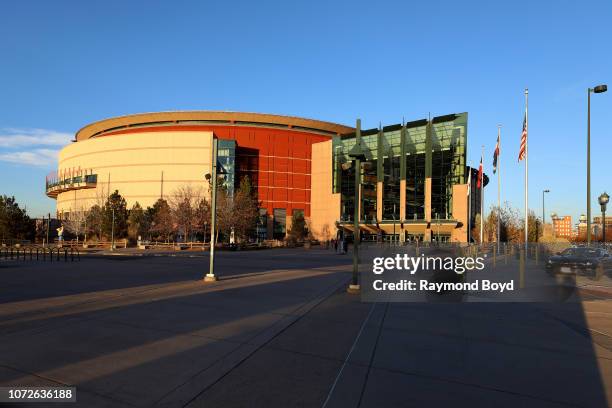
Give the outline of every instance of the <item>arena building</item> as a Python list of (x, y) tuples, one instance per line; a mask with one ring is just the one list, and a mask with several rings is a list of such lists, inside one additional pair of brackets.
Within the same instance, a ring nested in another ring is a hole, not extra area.
[[(104, 201), (110, 192), (118, 190), (130, 207), (137, 202), (145, 208), (161, 198), (169, 198), (178, 187), (189, 185), (209, 190), (204, 174), (211, 172), (213, 138), (218, 139), (218, 162), (226, 173), (225, 182), (230, 192), (247, 174), (252, 181), (261, 204), (260, 214), (267, 219), (259, 233), (262, 238), (283, 238), (294, 213), (302, 211), (315, 238), (328, 239), (336, 237), (339, 230), (350, 234), (353, 225), (355, 182), (349, 151), (358, 143), (366, 150), (366, 161), (362, 168), (359, 206), (361, 229), (365, 239), (384, 236), (404, 240), (415, 239), (465, 242), (467, 238), (467, 175), (470, 170), (466, 165), (467, 114), (455, 114), (368, 130), (316, 120), (277, 115), (231, 112), (184, 111), (137, 114), (107, 119), (87, 125), (76, 133), (75, 141), (60, 151), (57, 171), (46, 178), (46, 194), (56, 200), (58, 218), (69, 217), (71, 212), (85, 210)], [(478, 209), (472, 206), (471, 221)]]

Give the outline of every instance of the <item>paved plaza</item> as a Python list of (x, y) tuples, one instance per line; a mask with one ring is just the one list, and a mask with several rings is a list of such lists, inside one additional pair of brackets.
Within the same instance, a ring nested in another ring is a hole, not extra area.
[(182, 253), (177, 256), (83, 256), (80, 262), (0, 261), (0, 386), (69, 385), (77, 387), (77, 403), (64, 406), (95, 407), (409, 407), (607, 407), (612, 398), (612, 301), (594, 295), (574, 303), (474, 303), (452, 304), (412, 303), (362, 303), (359, 297), (345, 293), (351, 274), (351, 257), (327, 250), (298, 248), (237, 252), (218, 252), (217, 265), (220, 281), (206, 285), (200, 281), (209, 265), (207, 253)]

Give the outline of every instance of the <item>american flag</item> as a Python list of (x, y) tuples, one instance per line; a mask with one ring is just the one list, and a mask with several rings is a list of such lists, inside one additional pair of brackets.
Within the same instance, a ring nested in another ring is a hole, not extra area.
[(523, 128), (521, 136), (520, 149), (518, 159), (518, 161), (522, 161), (525, 157), (526, 153), (527, 137), (527, 132), (526, 113), (525, 115), (523, 124)]
[(497, 141), (493, 157), (493, 173), (495, 174), (497, 169), (497, 165), (498, 157), (500, 153), (500, 137), (498, 134)]
[(478, 172), (477, 186), (475, 187), (479, 188), (482, 188), (483, 186), (483, 159), (481, 155), (481, 159)]

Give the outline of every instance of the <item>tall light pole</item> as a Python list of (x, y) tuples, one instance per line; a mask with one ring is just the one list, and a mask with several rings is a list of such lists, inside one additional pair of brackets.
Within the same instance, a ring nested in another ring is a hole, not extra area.
[(359, 260), (358, 255), (360, 239), (360, 209), (359, 196), (361, 180), (361, 161), (365, 161), (366, 157), (361, 146), (361, 123), (360, 119), (357, 119), (356, 124), (355, 145), (348, 154), (349, 158), (353, 158), (353, 166), (355, 174), (354, 197), (354, 229), (353, 264), (353, 271), (351, 284), (349, 285), (348, 292), (351, 293), (360, 293), (360, 286), (358, 276), (358, 272)]
[(48, 213), (47, 222), (46, 240), (46, 245), (49, 246), (50, 246), (49, 240), (50, 222), (50, 213)]
[(394, 243), (396, 239), (395, 237), (396, 235), (396, 215), (395, 217), (396, 209), (396, 205), (394, 202), (393, 207), (393, 239)]
[(216, 212), (217, 190), (217, 174), (226, 174), (221, 170), (219, 173), (217, 168), (218, 152), (218, 139), (213, 138), (212, 170), (211, 173), (206, 174), (205, 177), (209, 182), (211, 186), (211, 227), (210, 250), (210, 255), (209, 272), (205, 275), (204, 280), (206, 282), (213, 282), (217, 280), (217, 278), (214, 272), (214, 257), (216, 241)]
[(591, 242), (591, 203), (590, 180), (590, 104), (591, 93), (603, 93), (607, 91), (607, 85), (603, 84), (593, 87), (595, 88), (588, 88), (588, 107), (587, 130), (587, 216), (587, 242), (589, 246)]
[(599, 196), (598, 200), (601, 207), (602, 217), (602, 242), (605, 246), (606, 240), (606, 217), (605, 215), (607, 203), (609, 202), (609, 195), (605, 192)]
[(113, 207), (112, 210), (112, 217), (111, 236), (111, 251), (114, 251), (115, 247), (114, 240), (114, 233), (115, 215), (115, 211)]
[(548, 189), (546, 189), (542, 191), (542, 236), (544, 236), (545, 224), (545, 193), (549, 193), (551, 191)]

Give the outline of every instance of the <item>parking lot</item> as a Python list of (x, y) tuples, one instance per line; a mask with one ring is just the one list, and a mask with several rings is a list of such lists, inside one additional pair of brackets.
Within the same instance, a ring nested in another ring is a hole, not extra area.
[(475, 303), (453, 304), (406, 303), (362, 303), (359, 297), (345, 293), (350, 277), (351, 257), (327, 250), (300, 248), (218, 253), (217, 264), (220, 281), (208, 285), (200, 282), (208, 267), (207, 253), (154, 256), (82, 257), (81, 262), (0, 262), (0, 385), (74, 385), (77, 389), (77, 406), (258, 407), (374, 407), (385, 406), (556, 407), (575, 406), (606, 407), (612, 394), (612, 309), (610, 300), (595, 295), (575, 303)]

